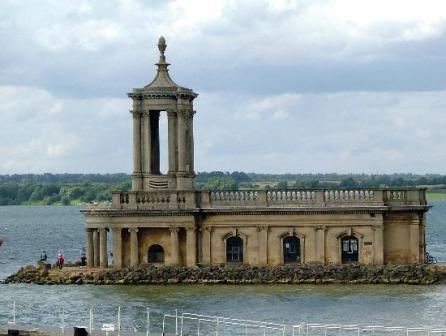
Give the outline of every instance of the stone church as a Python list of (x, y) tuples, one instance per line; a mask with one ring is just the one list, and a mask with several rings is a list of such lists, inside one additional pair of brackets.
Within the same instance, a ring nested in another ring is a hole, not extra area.
[[(133, 170), (131, 191), (113, 193), (112, 204), (90, 204), (83, 211), (86, 221), (87, 263), (89, 267), (127, 267), (145, 264), (193, 266), (199, 264), (225, 264), (274, 265), (308, 263), (334, 264), (355, 263), (379, 265), (384, 264), (423, 263), (425, 254), (425, 234), (427, 205), (424, 188), (331, 189), (200, 191), (195, 189), (194, 144), (193, 120), (196, 114), (193, 104), (198, 95), (193, 90), (176, 84), (170, 77), (165, 55), (166, 45), (165, 39), (161, 37), (158, 44), (160, 54), (155, 78), (147, 85), (128, 94), (134, 104), (131, 113), (133, 124)], [(160, 173), (160, 131), (159, 117), (163, 113), (167, 114), (168, 150), (168, 173)]]

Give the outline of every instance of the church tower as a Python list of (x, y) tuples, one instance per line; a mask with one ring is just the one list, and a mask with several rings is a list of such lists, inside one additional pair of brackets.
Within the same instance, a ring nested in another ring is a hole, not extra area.
[[(168, 68), (170, 64), (166, 62), (165, 51), (167, 46), (164, 37), (160, 37), (158, 44), (160, 55), (157, 65), (157, 74), (151, 83), (141, 88), (137, 88), (127, 95), (133, 100), (133, 108), (131, 112), (133, 119), (133, 164), (132, 187), (133, 191), (161, 189), (168, 190), (194, 190), (195, 186), (193, 124), (193, 117), (195, 113), (193, 109), (193, 101), (198, 95), (192, 90), (178, 85), (169, 76)], [(159, 123), (160, 113), (167, 113), (168, 123), (168, 173), (163, 175), (160, 171), (160, 156)]]

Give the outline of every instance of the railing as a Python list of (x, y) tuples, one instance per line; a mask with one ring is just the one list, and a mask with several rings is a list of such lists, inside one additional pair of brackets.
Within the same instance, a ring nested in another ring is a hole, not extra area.
[[(446, 328), (437, 328), (349, 324), (305, 323), (289, 324), (220, 316), (195, 314), (186, 312), (180, 313), (176, 310), (169, 314), (158, 313), (152, 318), (151, 309), (142, 307), (145, 311), (144, 315), (140, 313), (135, 321), (135, 316), (129, 316), (122, 314), (121, 307), (111, 307), (113, 314), (105, 318), (92, 307), (83, 312), (80, 317), (78, 312), (68, 311), (61, 307), (56, 308), (56, 320), (52, 323), (47, 323), (43, 325), (30, 324), (27, 318), (14, 302), (11, 306), (11, 316), (4, 321), (0, 321), (0, 333), (7, 329), (13, 329), (41, 331), (52, 331), (48, 335), (59, 335), (72, 334), (72, 327), (82, 325), (90, 334), (101, 335), (123, 335), (200, 336), (208, 335), (215, 336), (349, 336), (446, 336)], [(46, 320), (45, 316), (33, 317), (33, 320)], [(54, 315), (54, 311), (46, 313)]]
[(356, 189), (351, 189), (301, 189), (279, 190), (244, 190), (210, 191), (136, 191), (113, 193), (113, 200), (111, 205), (89, 205), (86, 210), (95, 209), (99, 210), (108, 208), (117, 209), (177, 210), (203, 208), (203, 209), (244, 207), (248, 208), (282, 208), (305, 207), (334, 207), (357, 206), (390, 206), (394, 207), (416, 205), (426, 206), (425, 188), (406, 188), (398, 189), (394, 188)]

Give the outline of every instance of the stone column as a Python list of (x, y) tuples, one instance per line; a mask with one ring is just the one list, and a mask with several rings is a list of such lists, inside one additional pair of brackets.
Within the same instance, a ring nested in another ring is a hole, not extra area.
[(324, 264), (325, 264), (325, 237), (326, 227), (322, 226), (317, 228), (316, 229), (316, 253), (317, 261), (319, 261)]
[(186, 170), (186, 159), (187, 161), (186, 144), (187, 140), (186, 139), (186, 127), (185, 112), (183, 111), (177, 114), (178, 118), (177, 119), (177, 127), (178, 155), (178, 171), (183, 172), (187, 171)]
[(142, 179), (140, 175), (142, 170), (141, 161), (141, 116), (137, 111), (133, 111), (132, 115), (133, 117), (133, 171), (134, 175), (132, 179), (132, 190), (142, 190)]
[(194, 228), (186, 228), (186, 266), (195, 266), (197, 261), (196, 256), (197, 252), (196, 245), (196, 229)]
[(90, 229), (86, 229), (86, 251), (87, 263), (87, 267), (93, 267), (94, 265), (94, 252), (93, 235), (93, 231)]
[(93, 241), (93, 253), (94, 267), (99, 267), (100, 263), (99, 252), (99, 234), (97, 229), (94, 229), (92, 233)]
[(410, 228), (410, 263), (419, 263), (419, 250), (420, 246), (419, 231), (419, 221), (417, 218), (416, 220), (412, 220), (412, 221), (409, 226)]
[(121, 228), (114, 228), (112, 229), (113, 239), (113, 267), (116, 268), (122, 268), (122, 239)]
[(374, 234), (373, 250), (374, 252), (374, 265), (383, 265), (384, 261), (384, 252), (383, 231), (384, 227), (383, 225), (379, 225), (377, 226), (373, 226)]
[(106, 268), (108, 267), (108, 263), (107, 244), (107, 229), (103, 228), (102, 228), (100, 229), (99, 230), (99, 241), (100, 249), (99, 253), (100, 265), (101, 268)]
[(193, 112), (192, 112), (189, 119), (188, 124), (188, 132), (189, 136), (188, 143), (189, 165), (189, 171), (192, 172), (194, 171), (194, 144), (193, 125)]
[(142, 116), (142, 125), (141, 129), (142, 137), (142, 156), (143, 160), (142, 165), (142, 171), (145, 173), (150, 173), (151, 171), (151, 131), (150, 116), (148, 112), (144, 112)]
[(150, 138), (151, 146), (151, 152), (150, 169), (152, 174), (159, 175), (160, 173), (160, 159), (159, 136), (159, 111), (150, 111), (150, 127), (151, 133), (150, 131), (151, 139)]
[(171, 240), (171, 260), (170, 264), (173, 265), (178, 265), (179, 263), (179, 243), (178, 234), (179, 228), (173, 227), (170, 228)]
[(138, 239), (139, 238), (137, 234), (139, 230), (136, 228), (129, 228), (130, 236), (130, 265), (133, 267), (137, 267), (139, 263)]
[(212, 228), (208, 227), (207, 227), (202, 230), (203, 237), (202, 238), (202, 262), (205, 264), (211, 264), (211, 238)]
[(258, 234), (258, 261), (259, 265), (267, 265), (268, 261), (268, 227), (266, 226), (260, 226), (257, 228)]
[(168, 168), (168, 172), (171, 173), (178, 171), (177, 152), (177, 113), (169, 110), (168, 115)]

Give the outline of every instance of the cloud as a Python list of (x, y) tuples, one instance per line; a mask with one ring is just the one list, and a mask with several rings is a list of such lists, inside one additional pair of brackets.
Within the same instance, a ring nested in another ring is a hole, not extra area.
[(274, 172), (356, 171), (373, 172), (412, 171), (416, 172), (443, 171), (445, 146), (444, 121), (446, 77), (446, 6), (443, 1), (327, 0), (267, 0), (165, 1), (115, 0), (103, 2), (83, 0), (70, 2), (54, 0), (31, 2), (23, 0), (7, 0), (0, 3), (0, 38), (3, 46), (0, 56), (0, 106), (2, 142), (0, 146), (0, 173), (27, 172), (96, 172), (131, 171), (131, 124), (128, 112), (131, 104), (125, 93), (151, 82), (155, 72), (154, 64), (158, 56), (156, 45), (158, 37), (163, 34), (167, 39), (167, 56), (174, 81), (197, 91), (196, 144), (197, 170), (238, 170)]

